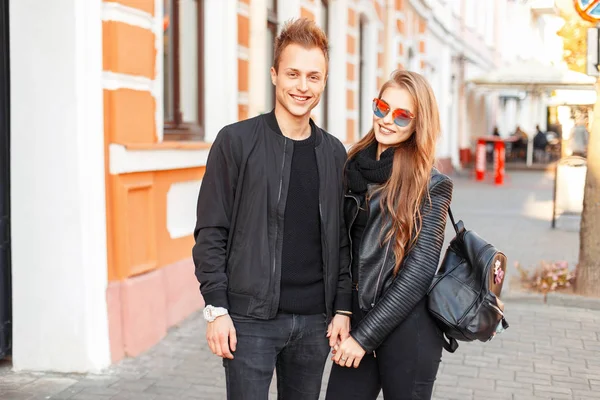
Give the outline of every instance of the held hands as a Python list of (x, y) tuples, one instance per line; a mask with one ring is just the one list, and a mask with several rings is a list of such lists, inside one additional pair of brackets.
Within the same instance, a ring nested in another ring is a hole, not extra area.
[(342, 367), (352, 367), (357, 368), (359, 365), (366, 352), (358, 343), (355, 339), (350, 336), (339, 345), (334, 348), (334, 355), (332, 359), (335, 363)]
[(217, 356), (230, 359), (234, 358), (232, 352), (235, 352), (237, 343), (236, 331), (232, 320), (229, 315), (223, 315), (218, 317), (212, 322), (208, 322), (206, 335), (209, 346), (212, 352)]
[(333, 318), (328, 327), (327, 334), (326, 336), (329, 338), (329, 344), (331, 348), (335, 348), (335, 346), (339, 344), (349, 337), (350, 325), (350, 317), (348, 316), (336, 314)]

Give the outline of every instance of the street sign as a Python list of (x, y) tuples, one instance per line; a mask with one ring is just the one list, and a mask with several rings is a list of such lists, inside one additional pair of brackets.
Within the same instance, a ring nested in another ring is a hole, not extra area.
[(582, 18), (588, 21), (593, 22), (600, 22), (600, 0), (574, 0), (574, 5), (577, 12)]

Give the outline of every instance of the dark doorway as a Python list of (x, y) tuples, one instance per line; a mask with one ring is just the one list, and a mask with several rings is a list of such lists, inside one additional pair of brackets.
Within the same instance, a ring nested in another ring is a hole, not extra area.
[(0, 0), (0, 360), (10, 354), (12, 345), (12, 337), (11, 270), (10, 233), (10, 106), (9, 49), (8, 0)]

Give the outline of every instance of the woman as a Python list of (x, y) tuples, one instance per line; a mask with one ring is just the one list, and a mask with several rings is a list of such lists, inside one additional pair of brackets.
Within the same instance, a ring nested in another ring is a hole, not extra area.
[(429, 399), (441, 358), (443, 337), (427, 309), (426, 294), (437, 268), (444, 237), (446, 218), (452, 195), (452, 181), (433, 168), (436, 141), (440, 128), (438, 110), (432, 89), (420, 74), (398, 69), (382, 87), (378, 97), (373, 102), (373, 126), (369, 133), (350, 150), (346, 170), (346, 219), (352, 246), (353, 307), (351, 336), (334, 347), (333, 365), (327, 391), (327, 400), (375, 399), (381, 389), (386, 399)]

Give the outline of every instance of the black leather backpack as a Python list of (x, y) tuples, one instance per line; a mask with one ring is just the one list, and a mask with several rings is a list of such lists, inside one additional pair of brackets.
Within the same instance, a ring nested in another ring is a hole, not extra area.
[(470, 341), (479, 340), (484, 342), (491, 340), (500, 324), (500, 330), (508, 328), (508, 324), (504, 318), (504, 306), (499, 298), (504, 280), (507, 260), (505, 255), (472, 231), (465, 229), (462, 221), (456, 223), (450, 210), (449, 215), (456, 233), (455, 237), (449, 245), (440, 267), (433, 280), (428, 292), (428, 308), (446, 338), (443, 348), (452, 353), (459, 347), (457, 341)]

